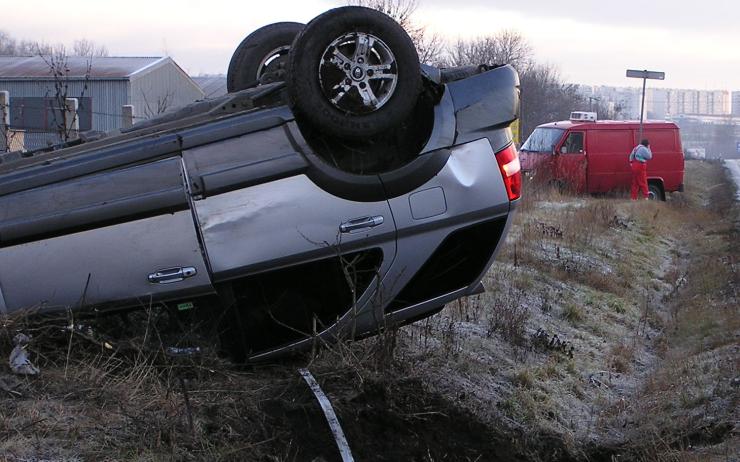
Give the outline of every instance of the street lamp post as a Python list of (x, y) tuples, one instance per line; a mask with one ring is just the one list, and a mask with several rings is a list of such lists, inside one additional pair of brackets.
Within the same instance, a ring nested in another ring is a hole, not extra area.
[(646, 79), (665, 80), (665, 72), (642, 70), (629, 70), (625, 71), (628, 78), (639, 78), (643, 79), (641, 109), (638, 142), (642, 140), (643, 131), (644, 109), (645, 101)]
[(593, 101), (600, 101), (600, 98), (591, 96), (588, 96), (589, 102), (589, 112), (593, 111), (592, 106)]

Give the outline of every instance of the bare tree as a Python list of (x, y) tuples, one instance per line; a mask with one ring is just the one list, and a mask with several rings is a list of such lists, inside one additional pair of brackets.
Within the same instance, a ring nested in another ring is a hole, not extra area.
[[(70, 93), (70, 69), (68, 65), (68, 57), (66, 49), (63, 45), (58, 45), (51, 54), (44, 54), (40, 48), (37, 50), (38, 54), (44, 61), (49, 68), (53, 78), (54, 92), (53, 96), (47, 93), (47, 97), (52, 98), (53, 102), (52, 111), (55, 126), (55, 130), (65, 143), (77, 135), (71, 130), (75, 120), (67, 120), (66, 116), (67, 112), (67, 98), (83, 98), (88, 87), (88, 83), (90, 79), (92, 67), (92, 63), (88, 59), (82, 90), (79, 95)], [(79, 117), (76, 111), (73, 116), (75, 118)]]
[[(53, 45), (42, 41), (24, 40), (17, 40), (5, 31), (0, 30), (0, 55), (7, 56), (27, 56), (40, 55), (49, 56), (55, 54), (66, 54), (66, 47), (62, 44)], [(81, 39), (74, 42), (72, 48), (72, 54), (76, 56), (108, 56), (108, 49), (103, 45), (99, 45), (92, 41), (85, 39)]]
[(579, 109), (585, 98), (579, 91), (577, 85), (563, 82), (558, 70), (554, 65), (530, 63), (524, 70), (520, 70), (521, 90), (521, 116), (520, 114), (522, 139), (525, 139), (539, 124), (567, 119), (571, 111)]
[(87, 39), (82, 38), (74, 41), (73, 45), (72, 50), (74, 56), (93, 57), (105, 57), (109, 56), (108, 49), (103, 45), (99, 45)]
[[(449, 51), (451, 64), (457, 66), (476, 64), (510, 64), (519, 72), (520, 78), (521, 97), (520, 116), (522, 141), (540, 124), (569, 118), (570, 111), (589, 108), (588, 99), (579, 89), (577, 85), (565, 83), (562, 79), (557, 68), (553, 65), (538, 63), (534, 60), (532, 47), (521, 33), (510, 30), (504, 30), (494, 34), (470, 40), (459, 40)], [(597, 111), (606, 114), (606, 105), (601, 106), (597, 101)]]
[(532, 60), (533, 49), (522, 34), (512, 30), (504, 30), (494, 34), (470, 40), (458, 40), (454, 46), (449, 50), (451, 64), (455, 66), (482, 64), (509, 64), (521, 71), (527, 67)]
[(44, 54), (51, 54), (53, 51), (53, 46), (45, 42), (39, 42), (28, 40), (17, 40), (4, 31), (0, 30), (0, 55), (5, 56), (31, 56), (36, 54), (37, 50), (41, 50)]
[(150, 102), (148, 99), (147, 94), (143, 91), (141, 92), (141, 96), (144, 103), (143, 112), (145, 118), (151, 118), (164, 113), (173, 106), (174, 91), (168, 89), (163, 96), (158, 97), (156, 101)]
[(413, 21), (413, 16), (419, 5), (419, 0), (348, 0), (349, 5), (361, 6), (374, 9), (383, 13), (389, 16), (395, 20), (406, 30), (416, 47), (420, 62), (427, 64), (438, 64), (444, 61), (445, 55), (444, 41), (440, 35), (430, 30), (426, 27), (418, 24)]
[(16, 40), (10, 36), (7, 32), (0, 30), (0, 56), (14, 55), (17, 45)]
[(432, 65), (444, 65), (447, 61), (445, 51), (445, 42), (439, 34), (429, 31), (425, 28), (421, 27), (412, 35), (410, 35), (417, 49), (417, 51), (421, 63)]
[(404, 29), (408, 30), (414, 27), (411, 19), (419, 4), (419, 0), (349, 0), (347, 4), (352, 5), (365, 7), (377, 10), (389, 16), (397, 21)]

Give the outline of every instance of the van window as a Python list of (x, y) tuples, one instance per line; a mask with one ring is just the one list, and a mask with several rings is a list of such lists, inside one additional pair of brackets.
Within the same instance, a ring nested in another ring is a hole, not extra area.
[(564, 130), (562, 129), (541, 127), (534, 130), (521, 148), (523, 151), (552, 153), (557, 143), (562, 137)]
[(571, 154), (575, 154), (582, 153), (584, 144), (583, 141), (583, 132), (571, 132), (568, 136), (563, 146), (566, 148), (565, 153)]

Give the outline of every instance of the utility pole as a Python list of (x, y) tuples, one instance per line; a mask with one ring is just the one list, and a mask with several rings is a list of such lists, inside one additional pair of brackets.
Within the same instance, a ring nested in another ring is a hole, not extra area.
[(665, 72), (642, 70), (629, 70), (625, 71), (628, 78), (639, 78), (643, 79), (640, 119), (638, 142), (642, 141), (643, 132), (644, 110), (645, 103), (646, 79), (665, 80)]

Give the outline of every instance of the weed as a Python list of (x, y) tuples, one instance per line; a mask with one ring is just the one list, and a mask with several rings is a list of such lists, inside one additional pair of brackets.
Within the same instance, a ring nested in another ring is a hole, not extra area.
[(523, 368), (516, 371), (515, 372), (512, 377), (512, 383), (519, 387), (528, 388), (532, 388), (535, 383), (535, 378), (533, 372), (528, 368)]
[(623, 314), (627, 312), (627, 310), (626, 305), (624, 300), (620, 298), (614, 298), (616, 299), (612, 299), (609, 303), (609, 307), (615, 312), (619, 314)]
[(490, 312), (488, 322), (487, 334), (490, 338), (494, 333), (499, 333), (503, 338), (512, 343), (517, 345), (521, 345), (525, 337), (526, 328), (526, 323), (530, 316), (528, 307), (522, 303), (517, 303), (514, 299), (507, 303), (507, 300), (495, 300), (489, 308)]
[(561, 316), (573, 324), (577, 324), (581, 322), (585, 317), (583, 309), (579, 305), (574, 302), (571, 302), (566, 304), (563, 308)]
[(620, 343), (614, 346), (613, 346), (608, 356), (608, 365), (611, 370), (620, 373), (625, 373), (629, 371), (635, 354), (635, 347), (632, 345), (628, 345), (624, 343)]

